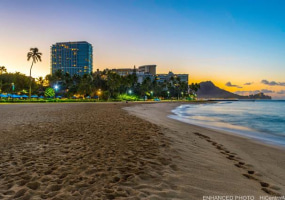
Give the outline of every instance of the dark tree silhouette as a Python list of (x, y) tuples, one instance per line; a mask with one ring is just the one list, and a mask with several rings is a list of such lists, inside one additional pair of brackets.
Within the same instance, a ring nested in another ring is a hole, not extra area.
[(28, 62), (32, 57), (32, 64), (30, 70), (30, 80), (29, 95), (29, 99), (31, 99), (31, 90), (32, 80), (31, 71), (34, 63), (39, 62), (37, 61), (41, 61), (42, 52), (41, 54), (38, 49), (39, 48), (30, 48), (30, 52), (27, 53), (27, 58)]
[(7, 68), (6, 70), (5, 66), (0, 66), (0, 75), (4, 74), (2, 73), (5, 72), (3, 73), (7, 72)]

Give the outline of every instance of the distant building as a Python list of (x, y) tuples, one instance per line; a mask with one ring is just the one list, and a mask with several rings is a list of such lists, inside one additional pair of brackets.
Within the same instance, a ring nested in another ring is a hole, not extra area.
[(168, 74), (157, 74), (156, 78), (157, 82), (162, 83), (166, 81), (167, 82), (169, 82), (171, 78), (171, 77), (178, 78), (179, 78), (181, 82), (187, 82), (188, 85), (188, 76), (190, 75), (186, 74), (174, 74), (174, 73), (170, 71)]
[(148, 76), (152, 81), (155, 79), (156, 69), (156, 65), (145, 65), (143, 66), (138, 67), (140, 68), (136, 68), (134, 65), (134, 68), (124, 68), (112, 69), (111, 71), (116, 73), (120, 75), (121, 76), (126, 76), (134, 73), (135, 72), (138, 78), (138, 83), (142, 83)]
[(137, 70), (134, 65), (134, 68), (126, 68), (112, 69), (111, 71), (116, 73), (120, 75), (121, 76), (126, 76), (135, 72), (138, 78), (138, 83), (142, 84), (141, 83), (148, 77), (151, 81), (155, 80), (160, 83), (167, 82), (169, 82), (171, 78), (172, 77), (181, 79), (179, 80), (188, 84), (188, 74), (175, 74), (172, 72), (167, 73), (169, 74), (156, 74), (156, 65), (143, 65), (145, 66), (140, 66)]
[(152, 81), (156, 80), (155, 79), (155, 76), (151, 74), (147, 73), (146, 74), (141, 72), (140, 72), (137, 74), (138, 80), (137, 82), (141, 84), (146, 78), (148, 78)]
[(136, 70), (135, 66), (134, 68), (126, 68), (112, 69), (111, 71), (116, 73), (120, 75), (121, 76), (126, 76), (130, 74), (133, 74), (134, 70)]
[(143, 66), (139, 66), (138, 71), (140, 72), (144, 72), (142, 73), (146, 74), (156, 75), (156, 65), (145, 65)]
[(92, 72), (93, 68), (93, 49), (91, 44), (85, 41), (81, 41), (77, 42), (62, 42), (54, 44), (51, 47), (51, 73), (53, 74), (57, 71), (62, 69), (63, 73), (69, 73), (72, 77), (75, 73), (81, 76), (84, 74), (89, 74)]

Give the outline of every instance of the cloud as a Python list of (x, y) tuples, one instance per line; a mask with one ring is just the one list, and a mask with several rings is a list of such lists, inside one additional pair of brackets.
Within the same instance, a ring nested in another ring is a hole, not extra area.
[(285, 94), (285, 90), (281, 90), (276, 93), (278, 94)]
[(231, 82), (227, 82), (225, 85), (229, 87), (233, 87), (242, 88), (241, 86), (236, 85), (232, 85)]
[(252, 82), (246, 82), (248, 83), (244, 83), (244, 85), (252, 85), (254, 83)]
[(260, 82), (266, 85), (275, 86), (285, 86), (285, 82), (279, 82), (273, 81), (263, 80)]

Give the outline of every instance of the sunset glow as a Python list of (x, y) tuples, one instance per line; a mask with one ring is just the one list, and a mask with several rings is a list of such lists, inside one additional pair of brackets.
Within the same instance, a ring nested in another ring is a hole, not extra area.
[(74, 0), (70, 1), (27, 1), (16, 0), (12, 1), (0, 1), (0, 24), (1, 28), (0, 65), (6, 67), (9, 73), (17, 71), (28, 75), (30, 64), (25, 57), (30, 47), (37, 47), (43, 53), (42, 62), (36, 63), (33, 69), (32, 77), (44, 76), (50, 73), (50, 46), (56, 42), (79, 41), (87, 41), (93, 45), (93, 70), (109, 68), (123, 68), (151, 64), (157, 64), (157, 73), (167, 73), (171, 71), (178, 73), (188, 73), (190, 82), (198, 82), (210, 80), (217, 86), (228, 91), (244, 94), (260, 91), (275, 98), (285, 98), (285, 24), (284, 1), (228, 1), (224, 0), (214, 1), (187, 1), (165, 0), (153, 1), (149, 0), (133, 1), (129, 0), (85, 1)]

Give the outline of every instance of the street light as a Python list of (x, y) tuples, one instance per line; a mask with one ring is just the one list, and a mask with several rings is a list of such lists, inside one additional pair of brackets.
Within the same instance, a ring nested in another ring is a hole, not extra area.
[(132, 94), (132, 90), (127, 91), (130, 93), (128, 94)]
[(100, 88), (97, 92), (98, 98), (98, 102), (100, 100), (101, 90)]
[(55, 90), (55, 94), (54, 98), (56, 98), (56, 92), (58, 91), (59, 87), (60, 86), (56, 85), (54, 87)]
[(56, 91), (60, 88), (59, 87), (58, 85), (55, 85), (54, 88), (56, 92), (58, 92)]
[(167, 90), (168, 98), (169, 100), (169, 96), (170, 92), (168, 91)]

